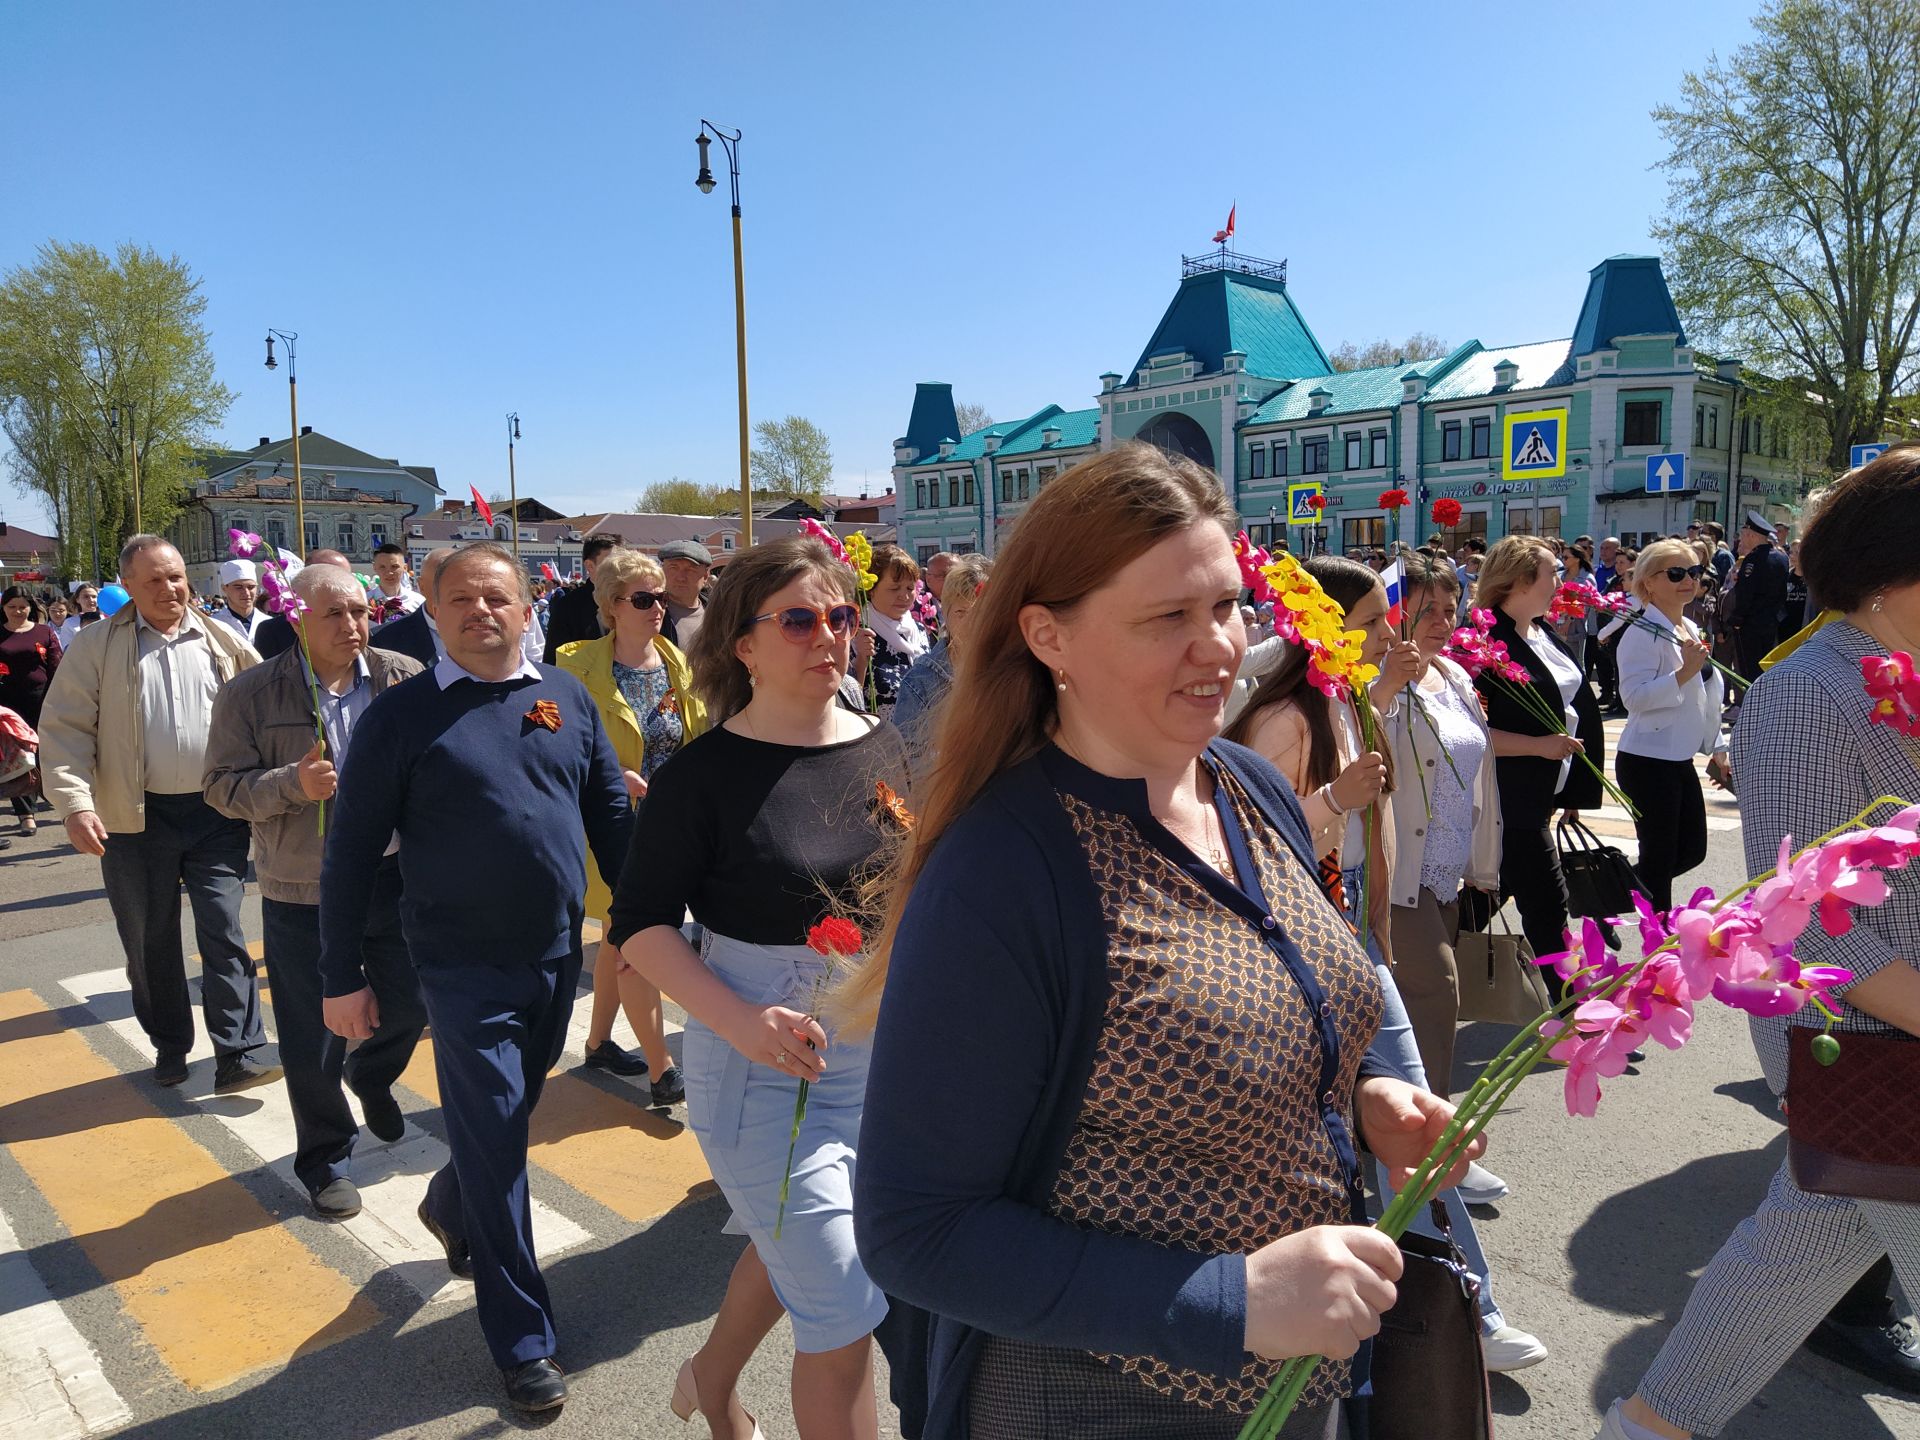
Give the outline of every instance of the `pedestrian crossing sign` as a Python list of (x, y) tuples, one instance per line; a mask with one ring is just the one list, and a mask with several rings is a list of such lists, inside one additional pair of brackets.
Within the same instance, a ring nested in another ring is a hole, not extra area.
[(1565, 445), (1568, 413), (1564, 408), (1509, 412), (1504, 421), (1505, 442), (1503, 480), (1515, 480), (1564, 476), (1566, 469)]
[(1318, 482), (1305, 482), (1288, 485), (1288, 524), (1294, 526), (1316, 525), (1322, 520), (1320, 510), (1311, 502), (1322, 494), (1322, 485)]

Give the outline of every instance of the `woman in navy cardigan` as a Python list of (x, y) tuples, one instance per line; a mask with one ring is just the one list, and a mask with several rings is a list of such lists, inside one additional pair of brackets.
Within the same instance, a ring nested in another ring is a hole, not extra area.
[(1360, 1350), (1394, 1300), (1398, 1248), (1366, 1224), (1357, 1150), (1364, 1143), (1404, 1179), (1444, 1126), (1452, 1108), (1367, 1062), (1382, 1005), (1373, 967), (1315, 881), (1312, 847), (1287, 782), (1255, 753), (1214, 739), (1244, 648), (1228, 502), (1208, 471), (1145, 446), (1127, 445), (1073, 469), (1039, 496), (996, 561), (936, 746), (939, 755), (871, 964), (839, 998), (850, 1026), (877, 1021), (855, 1187), (855, 1234), (864, 1266), (888, 1294), (929, 1314), (924, 1350), (928, 1440), (996, 1440), (1068, 1432), (1091, 1437), (1234, 1436), (1285, 1356), (1329, 1356), (1284, 1434), (1337, 1436)]

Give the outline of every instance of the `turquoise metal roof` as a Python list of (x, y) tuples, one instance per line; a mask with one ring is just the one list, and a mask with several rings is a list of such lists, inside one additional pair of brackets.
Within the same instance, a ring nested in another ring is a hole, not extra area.
[(942, 440), (950, 438), (958, 439), (959, 423), (950, 383), (923, 382), (918, 384), (905, 438), (906, 445), (914, 451), (917, 460), (935, 454)]
[(1267, 399), (1244, 424), (1253, 425), (1274, 421), (1290, 421), (1311, 418), (1311, 392), (1324, 388), (1332, 397), (1324, 414), (1343, 414), (1392, 408), (1402, 402), (1402, 378), (1410, 374), (1433, 375), (1454, 358), (1450, 356), (1304, 377)]
[[(1004, 441), (995, 458), (1092, 445), (1098, 441), (1099, 413), (1097, 408), (1074, 411), (1061, 411), (1057, 406), (1049, 406), (1025, 422), (1020, 430)], [(1061, 432), (1057, 441), (1050, 447), (1044, 443), (1044, 431), (1050, 426), (1058, 426)]]
[(1502, 360), (1513, 360), (1518, 370), (1512, 391), (1537, 389), (1568, 382), (1573, 378), (1568, 339), (1562, 339), (1517, 346), (1482, 348), (1467, 356), (1431, 386), (1424, 398), (1427, 403), (1487, 396), (1495, 393), (1496, 380), (1495, 369)]
[(1246, 354), (1245, 369), (1253, 375), (1278, 379), (1331, 371), (1331, 362), (1289, 296), (1284, 281), (1228, 270), (1215, 270), (1185, 277), (1128, 379), (1155, 356), (1186, 352), (1210, 372), (1222, 370), (1224, 354), (1237, 349)]
[(1640, 334), (1677, 334), (1682, 345), (1687, 341), (1657, 256), (1618, 255), (1605, 259), (1590, 272), (1590, 281), (1572, 342), (1572, 354), (1579, 356), (1610, 347), (1617, 336)]

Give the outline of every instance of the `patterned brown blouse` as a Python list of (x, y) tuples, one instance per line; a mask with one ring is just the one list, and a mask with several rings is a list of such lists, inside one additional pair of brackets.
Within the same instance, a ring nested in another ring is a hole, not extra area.
[[(1317, 1096), (1325, 1058), (1317, 1019), (1300, 987), (1252, 921), (1230, 910), (1128, 817), (1059, 791), (1101, 893), (1109, 937), (1110, 999), (1085, 1099), (1052, 1198), (1052, 1213), (1092, 1229), (1145, 1235), (1203, 1253), (1246, 1252), (1312, 1225), (1350, 1222), (1350, 1174)], [(1340, 1043), (1333, 1102), (1352, 1136), (1352, 1097), (1359, 1065), (1381, 1022), (1382, 998), (1373, 966), (1315, 882), (1228, 774), (1220, 773), (1275, 921), (1294, 942), (1325, 993)], [(1157, 1391), (1204, 1408), (1250, 1413), (1280, 1366), (1256, 1360), (1231, 1377), (1177, 1369), (1152, 1356), (1104, 1357)], [(1350, 1365), (1328, 1363), (1318, 1369), (1301, 1402), (1322, 1405), (1348, 1392)]]

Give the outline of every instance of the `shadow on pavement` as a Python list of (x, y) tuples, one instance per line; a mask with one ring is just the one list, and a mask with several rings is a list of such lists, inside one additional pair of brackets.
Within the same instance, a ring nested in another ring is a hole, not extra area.
[[(506, 1407), (500, 1378), (487, 1353), (471, 1303), (393, 1310), (372, 1330), (291, 1362), (283, 1371), (229, 1395), (197, 1397), (189, 1408), (116, 1433), (145, 1440), (220, 1440), (289, 1434), (305, 1440), (364, 1440), (373, 1436), (404, 1434), (473, 1409), (498, 1414), (460, 1431), (467, 1438), (543, 1429), (557, 1417), (525, 1417)], [(568, 1373), (575, 1397), (595, 1386), (594, 1366), (628, 1356), (652, 1336), (709, 1318), (716, 1312), (741, 1241), (720, 1233), (728, 1208), (718, 1199), (682, 1207), (613, 1245), (581, 1249), (544, 1265), (559, 1333), (558, 1360)], [(667, 1392), (629, 1396), (633, 1433), (652, 1436), (666, 1433)], [(436, 1317), (419, 1324), (422, 1309)]]
[(1764, 1078), (1756, 1077), (1745, 1081), (1729, 1082), (1716, 1087), (1713, 1093), (1747, 1105), (1775, 1123), (1784, 1124), (1784, 1117), (1780, 1111), (1778, 1100)]
[[(1697, 1277), (1730, 1234), (1758, 1205), (1785, 1157), (1784, 1132), (1761, 1149), (1703, 1157), (1667, 1175), (1604, 1198), (1569, 1240), (1570, 1292), (1577, 1300), (1623, 1314), (1648, 1318), (1649, 1322), (1613, 1346), (1598, 1369), (1592, 1393), (1598, 1415), (1618, 1396), (1631, 1394), (1685, 1307)], [(1896, 1434), (1861, 1400), (1865, 1380), (1802, 1352), (1782, 1367), (1821, 1387), (1820, 1420), (1826, 1433), (1854, 1440), (1876, 1440)], [(1754, 1404), (1766, 1409), (1769, 1395), (1765, 1389)], [(1744, 1086), (1721, 1086), (1721, 1093), (1739, 1092)], [(1730, 1433), (1741, 1433), (1738, 1420)]]

